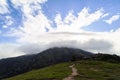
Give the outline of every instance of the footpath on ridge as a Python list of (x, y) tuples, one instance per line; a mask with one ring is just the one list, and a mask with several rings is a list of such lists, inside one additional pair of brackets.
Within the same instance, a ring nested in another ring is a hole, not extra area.
[(68, 77), (67, 77), (62, 80), (74, 80), (74, 77), (78, 75), (77, 69), (74, 67), (76, 65), (74, 64), (69, 66), (72, 70), (71, 76), (70, 74)]

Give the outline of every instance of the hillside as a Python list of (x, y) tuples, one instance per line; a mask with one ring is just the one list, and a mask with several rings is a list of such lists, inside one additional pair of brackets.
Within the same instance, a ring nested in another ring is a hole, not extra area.
[(78, 60), (89, 58), (92, 56), (93, 56), (93, 54), (89, 52), (79, 49), (69, 48), (52, 48), (47, 50), (46, 50), (40, 53), (31, 55), (26, 55), (17, 57), (4, 59), (0, 60), (0, 79), (1, 79), (13, 76), (24, 73), (30, 71), (34, 69), (37, 69), (45, 67), (51, 65), (64, 62), (68, 62)]
[(29, 71), (42, 68), (52, 65), (65, 62), (69, 62), (82, 60), (86, 60), (103, 61), (115, 63), (120, 63), (120, 57), (116, 55), (102, 54), (94, 54), (90, 52), (85, 51), (80, 49), (70, 48), (66, 48), (62, 47), (64, 48), (53, 48), (43, 51), (43, 52), (30, 55), (26, 55), (17, 57), (4, 59), (0, 60), (0, 79), (8, 78), (16, 75), (22, 74), (26, 72), (30, 72)]
[(120, 64), (114, 63), (110, 63), (102, 61), (96, 61), (90, 60), (92, 61), (88, 60), (90, 61), (86, 60), (82, 60), (80, 61), (70, 62), (58, 64), (56, 65), (50, 66), (40, 69), (33, 70), (29, 72), (13, 77), (6, 79), (3, 80), (62, 80), (66, 77), (70, 75), (72, 71), (71, 68), (68, 67), (73, 64), (74, 64), (74, 66), (78, 71), (78, 75), (74, 77), (74, 80), (119, 80), (120, 78)]

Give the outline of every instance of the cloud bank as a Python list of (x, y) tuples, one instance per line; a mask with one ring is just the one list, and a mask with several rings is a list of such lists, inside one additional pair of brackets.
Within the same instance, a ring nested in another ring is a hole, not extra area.
[[(12, 3), (14, 8), (16, 9), (21, 8), (22, 14), (22, 25), (17, 26), (17, 28), (12, 28), (3, 36), (7, 36), (11, 37), (16, 38), (16, 44), (7, 43), (5, 44), (0, 44), (0, 58), (7, 57), (16, 56), (26, 54), (30, 54), (37, 53), (52, 47), (67, 47), (78, 48), (90, 51), (95, 52), (112, 53), (120, 55), (119, 51), (120, 49), (119, 47), (120, 45), (119, 41), (120, 39), (118, 36), (120, 36), (120, 29), (118, 29), (112, 32), (97, 32), (87, 31), (82, 28), (86, 27), (90, 27), (88, 26), (104, 18), (110, 14), (108, 13), (107, 13), (101, 8), (93, 12), (90, 12), (90, 9), (85, 7), (75, 15), (74, 16), (74, 11), (69, 11), (67, 15), (65, 17), (61, 17), (61, 13), (57, 13), (54, 18), (54, 20), (50, 20), (44, 13), (42, 6), (48, 0), (11, 0)], [(104, 21), (110, 24), (114, 21), (119, 19), (119, 15), (114, 15), (116, 16), (112, 16), (109, 20), (106, 20)], [(1, 4), (0, 5), (5, 8), (4, 11), (0, 8), (0, 12), (2, 11), (5, 13), (9, 12), (8, 8), (7, 10), (7, 3), (3, 0), (4, 4), (5, 5)], [(12, 17), (8, 17), (8, 21), (9, 23), (4, 26), (4, 28), (8, 28), (6, 26), (13, 24), (15, 23), (11, 21), (14, 19)], [(4, 48), (5, 50), (3, 51), (2, 49)]]
[(4, 44), (0, 44), (0, 58), (13, 57), (18, 56), (26, 54), (25, 53), (19, 50), (18, 51), (19, 45), (15, 44), (5, 43)]

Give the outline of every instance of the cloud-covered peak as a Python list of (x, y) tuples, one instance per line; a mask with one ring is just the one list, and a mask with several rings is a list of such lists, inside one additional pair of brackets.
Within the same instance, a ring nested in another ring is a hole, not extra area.
[[(0, 7), (0, 42), (0, 48), (3, 48), (5, 45), (7, 48), (5, 51), (10, 51), (11, 56), (17, 55), (17, 53), (22, 54), (36, 53), (51, 47), (72, 47), (84, 49), (89, 51), (98, 52), (114, 53), (114, 52), (118, 54), (120, 44), (119, 43), (120, 37), (119, 39), (120, 34), (119, 25), (120, 15), (116, 13), (120, 13), (120, 10), (114, 10), (119, 8), (116, 5), (112, 12), (109, 11), (106, 5), (101, 4), (98, 0), (96, 4), (95, 4), (91, 0), (90, 4), (87, 4), (86, 1), (82, 0), (83, 5), (79, 5), (78, 3), (81, 3), (81, 0), (74, 1), (70, 0), (69, 4), (66, 0), (55, 1), (53, 0), (1, 0)], [(3, 57), (7, 57), (8, 52), (4, 52), (4, 51), (0, 50), (0, 55), (3, 55)], [(68, 5), (62, 4), (66, 2)], [(113, 22), (117, 24), (112, 25)], [(110, 2), (106, 0), (107, 1), (102, 3)], [(116, 3), (115, 3), (113, 4), (120, 5)], [(103, 6), (98, 6), (100, 4)], [(109, 24), (105, 24), (105, 22), (107, 23)], [(18, 44), (16, 45), (13, 44)]]

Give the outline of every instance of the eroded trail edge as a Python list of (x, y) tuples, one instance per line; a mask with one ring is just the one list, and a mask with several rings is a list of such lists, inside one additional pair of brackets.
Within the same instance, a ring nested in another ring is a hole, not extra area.
[(74, 80), (74, 77), (78, 75), (78, 71), (77, 70), (74, 66), (76, 65), (74, 64), (69, 66), (72, 70), (71, 76), (70, 74), (68, 77), (67, 77), (62, 80)]

